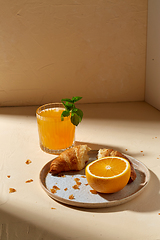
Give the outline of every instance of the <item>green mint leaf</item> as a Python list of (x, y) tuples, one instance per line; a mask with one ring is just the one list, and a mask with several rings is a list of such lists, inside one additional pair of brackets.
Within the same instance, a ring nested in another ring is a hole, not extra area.
[(83, 113), (82, 110), (81, 110), (77, 108), (76, 114), (77, 112), (77, 114), (81, 119), (81, 121), (83, 117)]
[(72, 113), (71, 116), (71, 121), (73, 125), (77, 126), (79, 123), (80, 122), (79, 117), (76, 113)]
[(72, 111), (72, 113), (76, 113), (79, 117), (80, 119), (78, 120), (82, 121), (83, 116), (83, 112), (79, 109), (78, 108), (74, 108)]
[(71, 113), (70, 121), (71, 119), (72, 124), (76, 126), (81, 122), (83, 117), (83, 113), (80, 109), (76, 108), (74, 103), (80, 100), (81, 99), (83, 98), (81, 97), (77, 96), (75, 97), (71, 98), (73, 99), (67, 98), (61, 100), (61, 101), (65, 108), (66, 109), (62, 112), (61, 117), (62, 122), (64, 119), (64, 117), (68, 117)]
[(67, 111), (70, 111), (75, 107), (73, 103), (66, 102), (64, 105)]
[(77, 97), (73, 97), (72, 100), (72, 102), (76, 102), (80, 100), (81, 99), (83, 98), (78, 96)]
[(68, 117), (70, 115), (70, 111), (63, 111), (61, 115), (63, 117)]
[(66, 98), (64, 99), (62, 99), (61, 102), (73, 102), (72, 99)]

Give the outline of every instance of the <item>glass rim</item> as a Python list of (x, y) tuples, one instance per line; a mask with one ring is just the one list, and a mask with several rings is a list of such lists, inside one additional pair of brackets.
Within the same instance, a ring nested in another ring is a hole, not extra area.
[(50, 103), (44, 104), (38, 107), (36, 111), (36, 115), (38, 118), (45, 119), (54, 119), (52, 117), (42, 116), (40, 114), (41, 112), (47, 109), (52, 108), (58, 108), (59, 107), (63, 109), (64, 111), (65, 109), (65, 108), (63, 104), (63, 103), (56, 102), (54, 103)]

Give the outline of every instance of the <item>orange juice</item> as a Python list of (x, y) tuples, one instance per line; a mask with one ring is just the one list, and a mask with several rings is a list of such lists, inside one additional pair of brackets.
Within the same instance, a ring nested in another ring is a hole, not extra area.
[(40, 145), (42, 149), (43, 150), (50, 153), (58, 153), (62, 150), (64, 150), (72, 146), (73, 146), (74, 142), (75, 130), (75, 126), (71, 123), (70, 118), (71, 117), (65, 117), (63, 121), (61, 121), (61, 114), (64, 110), (63, 105), (61, 104), (47, 104), (37, 109), (37, 118), (39, 137), (40, 141)]

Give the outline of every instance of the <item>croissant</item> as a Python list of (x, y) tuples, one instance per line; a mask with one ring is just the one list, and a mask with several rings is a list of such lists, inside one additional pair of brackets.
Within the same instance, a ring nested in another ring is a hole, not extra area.
[(115, 151), (112, 149), (100, 149), (98, 152), (98, 158), (100, 158), (108, 156), (115, 156), (124, 158), (129, 161), (131, 168), (131, 175), (128, 183), (129, 183), (133, 182), (136, 178), (136, 173), (132, 163), (128, 158), (121, 153), (117, 151)]
[(66, 150), (63, 152), (55, 159), (51, 162), (49, 173), (50, 173), (53, 175), (55, 175), (59, 173), (74, 170), (82, 170), (85, 166), (89, 159), (88, 152), (88, 151), (92, 150), (86, 145), (79, 145), (77, 146), (76, 146)]

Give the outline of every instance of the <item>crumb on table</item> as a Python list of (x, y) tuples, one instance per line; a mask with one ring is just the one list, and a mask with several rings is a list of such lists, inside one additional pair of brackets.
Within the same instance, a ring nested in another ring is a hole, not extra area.
[(13, 193), (16, 192), (16, 189), (12, 188), (9, 188), (9, 193)]
[(32, 161), (28, 159), (26, 161), (27, 166), (28, 165), (32, 162)]
[(30, 179), (25, 182), (25, 183), (29, 183), (33, 182), (33, 179)]

